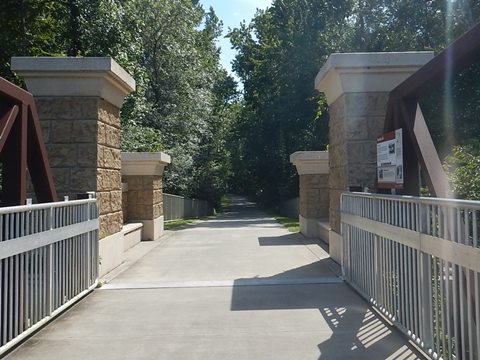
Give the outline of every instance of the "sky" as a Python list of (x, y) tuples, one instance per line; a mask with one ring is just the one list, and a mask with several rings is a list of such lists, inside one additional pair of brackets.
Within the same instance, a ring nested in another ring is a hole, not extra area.
[(236, 28), (245, 19), (247, 23), (254, 17), (257, 8), (264, 9), (271, 4), (271, 0), (200, 0), (200, 2), (207, 11), (212, 5), (216, 14), (223, 23), (223, 36), (218, 40), (218, 45), (221, 49), (221, 63), (231, 74), (231, 61), (234, 59), (235, 51), (231, 49), (229, 39), (224, 38), (228, 31), (228, 28)]

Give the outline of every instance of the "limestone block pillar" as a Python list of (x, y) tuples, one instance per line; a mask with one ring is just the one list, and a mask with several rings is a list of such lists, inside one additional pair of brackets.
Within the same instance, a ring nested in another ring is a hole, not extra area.
[(120, 110), (125, 96), (135, 90), (135, 80), (111, 58), (35, 57), (16, 57), (11, 60), (11, 69), (25, 80), (28, 90), (34, 95), (57, 190), (60, 196), (67, 195), (74, 200), (77, 194), (92, 191), (96, 192), (100, 215), (100, 239), (101, 273), (108, 271), (123, 261), (123, 235), (119, 233), (123, 226), (120, 145), (121, 140), (120, 121)]
[(290, 154), (290, 160), (296, 167), (299, 177), (299, 214), (300, 232), (308, 237), (321, 238), (328, 243), (328, 238), (322, 235), (319, 228), (319, 222), (324, 219), (328, 219), (329, 213), (329, 156), (327, 151), (301, 151)]
[(171, 159), (169, 155), (160, 152), (158, 153), (122, 153), (122, 180), (127, 186), (127, 212), (128, 216), (127, 221), (143, 223), (142, 240), (156, 240), (162, 235), (164, 227), (162, 178), (165, 166), (170, 163)]
[(326, 95), (330, 113), (329, 130), (330, 176), (329, 182), (330, 194), (330, 204), (329, 219), (332, 232), (330, 234), (330, 248), (331, 256), (340, 263), (341, 249), (340, 224), (340, 194), (352, 187), (357, 189), (374, 188), (376, 177), (376, 138), (383, 133), (384, 123), (389, 92), (434, 57), (433, 52), (405, 52), (403, 53), (366, 53), (332, 54), (319, 72), (315, 80), (315, 87)]

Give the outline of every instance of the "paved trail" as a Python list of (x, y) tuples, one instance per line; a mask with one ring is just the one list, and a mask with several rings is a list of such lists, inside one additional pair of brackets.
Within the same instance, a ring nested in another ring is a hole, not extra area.
[(183, 360), (204, 359), (211, 360), (242, 359), (307, 360), (326, 359), (416, 359), (417, 355), (407, 346), (404, 338), (377, 318), (364, 301), (335, 275), (335, 267), (325, 251), (316, 243), (297, 234), (291, 234), (252, 204), (236, 196), (229, 211), (212, 220), (204, 221), (175, 232), (157, 245), (135, 264), (89, 296), (29, 340), (9, 356), (7, 360), (80, 359), (150, 359)]

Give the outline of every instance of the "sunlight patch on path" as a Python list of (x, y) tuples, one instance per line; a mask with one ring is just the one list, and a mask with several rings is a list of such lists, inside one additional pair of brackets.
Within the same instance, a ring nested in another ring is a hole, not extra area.
[(192, 288), (215, 287), (255, 286), (291, 285), (303, 285), (326, 284), (338, 284), (343, 283), (343, 280), (337, 277), (319, 277), (315, 278), (282, 279), (245, 279), (231, 280), (209, 281), (198, 281), (176, 282), (145, 282), (141, 283), (137, 282), (127, 283), (113, 283), (102, 286), (101, 290), (116, 290), (137, 289)]

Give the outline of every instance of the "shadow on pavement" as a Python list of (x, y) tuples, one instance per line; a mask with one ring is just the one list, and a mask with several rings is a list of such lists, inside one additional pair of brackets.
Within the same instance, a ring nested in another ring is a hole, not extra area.
[(218, 216), (216, 219), (209, 220), (202, 223), (192, 225), (191, 229), (192, 228), (199, 229), (207, 229), (212, 230), (230, 228), (248, 228), (252, 227), (275, 228), (283, 228), (283, 226), (274, 222), (270, 218), (260, 219), (257, 215), (257, 217), (238, 219), (230, 219)]
[(305, 245), (316, 245), (320, 246), (318, 240), (312, 238), (308, 238), (304, 237), (298, 233), (287, 234), (282, 236), (266, 237), (259, 237), (258, 240), (260, 246), (274, 246)]
[[(284, 281), (279, 285), (240, 286), (249, 279), (236, 279), (232, 290), (231, 311), (261, 311), (318, 309), (318, 323), (324, 324), (308, 331), (318, 332), (318, 338), (327, 338), (318, 344), (320, 354), (319, 359), (366, 359), (370, 360), (391, 359), (413, 359), (422, 358), (400, 333), (375, 313), (368, 304), (352, 289), (344, 283), (328, 283), (329, 279), (335, 279), (332, 273), (327, 269), (330, 259), (323, 259), (314, 263), (280, 273), (270, 277), (254, 278), (259, 283), (282, 279), (306, 280), (302, 283)], [(290, 245), (295, 242), (293, 235), (286, 235), (277, 240), (273, 237), (258, 240), (277, 246)], [(325, 278), (325, 283), (315, 283), (315, 280)], [(296, 244), (300, 243), (297, 238)]]
[(200, 228), (212, 230), (230, 228), (247, 228), (252, 227), (275, 228), (284, 228), (281, 224), (277, 223), (273, 218), (264, 212), (258, 209), (256, 204), (238, 196), (232, 196), (232, 204), (226, 207), (223, 212), (219, 213), (216, 217), (207, 221), (192, 225), (190, 228), (200, 229)]

